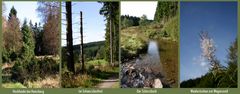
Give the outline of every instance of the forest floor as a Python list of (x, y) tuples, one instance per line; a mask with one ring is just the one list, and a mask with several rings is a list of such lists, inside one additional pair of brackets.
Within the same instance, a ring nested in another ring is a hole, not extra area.
[[(7, 88), (59, 88), (60, 86), (60, 78), (58, 74), (59, 73), (55, 74), (43, 75), (45, 76), (41, 78), (40, 76), (37, 78), (37, 80), (29, 80), (30, 76), (27, 80), (27, 77), (24, 83), (22, 83), (12, 80), (12, 73), (13, 69), (11, 68), (13, 68), (15, 64), (15, 60), (14, 62), (7, 63), (3, 63), (2, 68), (2, 87)], [(46, 57), (49, 59), (47, 60), (52, 60), (57, 62), (59, 59), (59, 57), (55, 57), (48, 55), (50, 56), (45, 55), (47, 56), (36, 56), (34, 57), (39, 61), (35, 63), (39, 65), (37, 66), (40, 66), (40, 63), (38, 62), (42, 62), (44, 61)], [(52, 62), (48, 61), (50, 62), (43, 62), (45, 63), (54, 63), (56, 62)], [(39, 72), (41, 71), (39, 70), (36, 71)], [(59, 70), (54, 70), (57, 71)], [(41, 74), (39, 73), (39, 75)], [(25, 74), (24, 76), (26, 76)]]

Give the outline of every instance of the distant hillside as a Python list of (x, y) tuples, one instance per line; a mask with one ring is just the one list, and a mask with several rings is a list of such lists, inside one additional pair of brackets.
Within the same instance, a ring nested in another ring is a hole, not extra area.
[[(98, 42), (93, 42), (87, 43), (83, 45), (84, 47), (84, 51), (85, 59), (89, 60), (95, 58), (102, 58), (100, 59), (104, 58), (104, 49), (105, 41), (96, 41)], [(80, 44), (76, 45), (73, 46), (75, 58), (78, 58), (80, 51)], [(64, 48), (63, 46), (62, 53), (65, 54), (66, 50), (66, 45)]]
[[(106, 41), (96, 41), (98, 42), (94, 42), (86, 43), (83, 45), (85, 50), (88, 49), (95, 48), (100, 46), (104, 46), (105, 42)], [(80, 44), (76, 45), (73, 46), (74, 51), (79, 52), (80, 50)], [(65, 47), (64, 46), (64, 48), (65, 48)]]

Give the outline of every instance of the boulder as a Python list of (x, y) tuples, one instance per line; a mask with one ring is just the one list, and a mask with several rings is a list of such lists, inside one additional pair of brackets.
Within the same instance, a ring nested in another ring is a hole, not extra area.
[(153, 88), (163, 88), (163, 87), (162, 83), (160, 79), (154, 79)]

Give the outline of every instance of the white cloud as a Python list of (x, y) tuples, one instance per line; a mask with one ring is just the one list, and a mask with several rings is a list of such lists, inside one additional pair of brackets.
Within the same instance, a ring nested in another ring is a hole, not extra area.
[(194, 58), (192, 59), (194, 64), (196, 64), (202, 67), (207, 67), (208, 68), (207, 64), (208, 66), (208, 63), (205, 59), (204, 57), (200, 56), (196, 57), (192, 57)]
[(144, 14), (147, 15), (147, 18), (152, 20), (154, 19), (154, 15), (156, 10), (157, 5), (157, 1), (140, 1), (142, 2), (138, 1), (124, 1), (126, 2), (121, 2), (121, 15), (127, 15), (140, 17)]
[(199, 63), (201, 64), (200, 65), (203, 67), (204, 67), (208, 64), (207, 63), (203, 61)]

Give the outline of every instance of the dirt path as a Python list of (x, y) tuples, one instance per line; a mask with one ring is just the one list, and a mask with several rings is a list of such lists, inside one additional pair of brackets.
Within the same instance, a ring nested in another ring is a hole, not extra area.
[(118, 80), (119, 81), (117, 77), (111, 77), (111, 78), (104, 80), (103, 79), (101, 83), (100, 81), (100, 83), (96, 85), (96, 88), (113, 88), (117, 85), (115, 84), (118, 84)]

